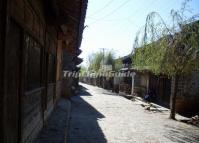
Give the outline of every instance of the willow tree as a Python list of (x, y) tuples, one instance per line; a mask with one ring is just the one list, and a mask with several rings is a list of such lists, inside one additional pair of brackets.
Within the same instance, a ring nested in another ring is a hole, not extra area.
[(103, 62), (105, 62), (101, 64), (107, 65), (111, 65), (112, 66), (112, 70), (114, 70), (115, 66), (115, 62), (114, 53), (111, 51), (110, 51), (105, 55), (104, 60)]
[(197, 21), (197, 15), (190, 18), (185, 18), (185, 13), (187, 9), (188, 3), (191, 0), (185, 0), (182, 5), (181, 9), (177, 11), (171, 9), (171, 22), (172, 22), (171, 26), (168, 26), (163, 18), (156, 12), (152, 12), (147, 16), (145, 25), (144, 26), (143, 31), (139, 31), (136, 37), (135, 42), (136, 47), (135, 48), (135, 54), (133, 64), (139, 69), (147, 68), (146, 67), (156, 74), (162, 73), (172, 77), (172, 82), (170, 106), (171, 111), (170, 118), (175, 119), (176, 105), (176, 101), (178, 85), (179, 77), (185, 75), (191, 74), (195, 70), (199, 70), (199, 27), (199, 21)]
[(98, 53), (94, 53), (90, 55), (89, 56), (89, 65), (88, 70), (91, 71), (95, 71), (95, 72), (99, 71), (100, 67), (100, 65), (104, 57), (103, 53), (101, 52), (96, 52)]
[(111, 51), (110, 51), (106, 53), (101, 52), (97, 52), (90, 55), (89, 58), (89, 66), (88, 70), (98, 72), (100, 69), (102, 64), (111, 65), (114, 67), (115, 62), (114, 61), (114, 53)]
[(117, 58), (114, 62), (115, 64), (114, 69), (115, 71), (119, 71), (123, 66), (122, 59), (120, 57), (118, 60)]

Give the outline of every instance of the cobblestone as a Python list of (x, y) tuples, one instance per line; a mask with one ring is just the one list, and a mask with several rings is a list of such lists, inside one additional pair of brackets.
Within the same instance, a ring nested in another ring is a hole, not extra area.
[(65, 143), (67, 139), (66, 140), (67, 135), (68, 125), (70, 109), (70, 103), (69, 101), (64, 99), (60, 99), (57, 103), (53, 111), (53, 112), (49, 118), (47, 123), (44, 128), (43, 128), (36, 141), (34, 142), (37, 143)]
[(69, 139), (69, 143), (134, 143), (174, 143), (172, 142), (181, 143), (195, 143), (199, 142), (199, 128), (191, 125), (169, 119), (169, 111), (159, 112), (155, 113), (147, 111), (141, 106), (139, 102), (135, 101), (131, 101), (112, 93), (100, 88), (84, 84), (82, 84), (85, 90), (81, 92), (80, 96), (73, 97), (71, 100), (71, 104), (72, 106), (70, 124)]

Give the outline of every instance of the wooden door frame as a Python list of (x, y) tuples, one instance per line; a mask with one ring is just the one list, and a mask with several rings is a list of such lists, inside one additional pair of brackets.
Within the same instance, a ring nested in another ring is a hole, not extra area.
[[(16, 140), (16, 143), (20, 143), (21, 139), (21, 101), (21, 97), (23, 94), (23, 67), (23, 30), (21, 26), (13, 19), (9, 16), (6, 16), (7, 20), (6, 27), (7, 25), (5, 40), (5, 48), (9, 48), (7, 47), (8, 45), (6, 44), (12, 41), (9, 41), (9, 32), (11, 32), (7, 29), (12, 27), (10, 26), (16, 26), (19, 32), (19, 42), (18, 48), (20, 49), (17, 49), (16, 50), (18, 54), (16, 57), (17, 61), (18, 60), (16, 65), (14, 69), (18, 72), (17, 73), (16, 77), (18, 81), (14, 84), (16, 84), (16, 93), (15, 93), (17, 97), (16, 98), (17, 101), (13, 101), (16, 102), (17, 102), (17, 106), (15, 106), (16, 110), (16, 119), (12, 121), (17, 123), (17, 128), (16, 132), (18, 133), (13, 133), (17, 136), (15, 140)], [(9, 109), (11, 105), (7, 104), (7, 92), (4, 92), (4, 97), (5, 95), (4, 102), (4, 115), (3, 119), (4, 125), (4, 142), (8, 143), (7, 140), (9, 134), (9, 130), (12, 130), (12, 128), (8, 126), (7, 119), (8, 118), (7, 111), (13, 112)], [(4, 73), (7, 71), (6, 67), (9, 66), (9, 60), (12, 60), (12, 58), (13, 57), (8, 57), (6, 50), (5, 49), (4, 57), (5, 55), (5, 60), (4, 65), (5, 63)], [(8, 78), (5, 73), (4, 80), (5, 89), (6, 89), (6, 86), (10, 83), (6, 83), (6, 81), (9, 82), (7, 78)], [(10, 99), (9, 102), (11, 102)], [(7, 59), (10, 58), (11, 58), (11, 59)], [(6, 91), (9, 89), (5, 90)], [(17, 48), (17, 46), (15, 47)]]
[(0, 73), (0, 99), (1, 97), (0, 102), (0, 117), (1, 115), (0, 124), (0, 143), (1, 141), (3, 143), (4, 141), (5, 130), (4, 125), (5, 127), (4, 122), (4, 95), (5, 97), (4, 92), (5, 94), (4, 89), (4, 73), (5, 63), (4, 65), (5, 57), (5, 42), (6, 44), (5, 40), (7, 28), (6, 22), (7, 24), (7, 1), (5, 0), (1, 0), (0, 5), (1, 12), (0, 17), (0, 35), (1, 33), (0, 38), (0, 62), (1, 66)]

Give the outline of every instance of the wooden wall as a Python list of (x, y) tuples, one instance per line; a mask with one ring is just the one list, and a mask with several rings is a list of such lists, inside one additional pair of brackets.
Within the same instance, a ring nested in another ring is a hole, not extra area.
[(41, 96), (42, 94), (42, 90), (38, 89), (39, 90), (32, 91), (28, 93), (25, 93), (25, 94), (22, 99), (22, 121), (21, 130), (22, 142), (28, 142), (26, 143), (32, 142), (37, 135), (39, 131), (40, 131), (43, 126), (43, 121), (42, 104)]
[(152, 74), (150, 76), (149, 85), (149, 89), (154, 92), (155, 92), (156, 96), (156, 102), (157, 102), (162, 105), (168, 107), (169, 107), (170, 102), (171, 88), (171, 79), (170, 81), (169, 77), (165, 76), (160, 76), (162, 75), (157, 76)]
[[(5, 70), (6, 75), (5, 84), (5, 95), (4, 106), (6, 105), (4, 117), (6, 122), (4, 128), (6, 129), (5, 133), (4, 142), (9, 143), (15, 143), (20, 142), (25, 143), (29, 143), (33, 142), (35, 138), (43, 126), (45, 121), (52, 111), (54, 106), (54, 102), (56, 95), (56, 81), (52, 82), (48, 82), (49, 54), (53, 52), (56, 57), (57, 41), (57, 33), (55, 28), (50, 25), (47, 29), (46, 25), (43, 10), (42, 1), (36, 0), (14, 0), (9, 2), (9, 14), (8, 19), (9, 21), (6, 47), (5, 56), (6, 65)], [(27, 86), (26, 79), (26, 72), (28, 67), (26, 63), (27, 58), (28, 54), (27, 45), (27, 39), (33, 41), (31, 42), (39, 44), (40, 56), (41, 59), (40, 64), (41, 64), (40, 69), (40, 86), (34, 88), (30, 90), (25, 87)], [(56, 79), (56, 72), (54, 75), (54, 79)], [(25, 40), (25, 35), (29, 36)]]
[(5, 72), (4, 77), (5, 81), (4, 83), (5, 87), (4, 106), (4, 127), (5, 131), (4, 141), (8, 143), (14, 143), (18, 141), (20, 139), (19, 134), (20, 126), (19, 122), (20, 116), (19, 111), (20, 107), (20, 83), (21, 79), (20, 81), (21, 54), (20, 52), (22, 47), (21, 42), (22, 35), (21, 34), (21, 29), (18, 25), (18, 24), (11, 20), (10, 20), (8, 24), (8, 29), (6, 37), (5, 55)]
[(148, 90), (149, 86), (148, 88), (149, 82), (149, 74), (147, 73), (142, 73), (136, 72), (136, 74), (134, 78), (134, 89), (135, 93), (139, 94), (137, 95), (143, 97), (147, 94)]
[(0, 66), (1, 64), (0, 73), (0, 118), (1, 116), (0, 121), (0, 142), (3, 142), (3, 132), (4, 134), (3, 125), (3, 104), (4, 96), (3, 98), (4, 92), (4, 77), (3, 73), (5, 72), (3, 72), (4, 66), (4, 44), (5, 40), (4, 40), (6, 28), (5, 26), (6, 20), (5, 22), (6, 18), (6, 2), (5, 0), (1, 0), (0, 3)]
[[(52, 111), (57, 98), (60, 97), (62, 85), (62, 66), (63, 60), (62, 51), (63, 46), (58, 44), (58, 32), (63, 32), (56, 21), (53, 21), (58, 25), (52, 25), (47, 23), (44, 10), (44, 1), (38, 0), (0, 0), (0, 63), (2, 68), (0, 68), (0, 113), (1, 118), (0, 119), (0, 142), (13, 143), (32, 143), (43, 126), (46, 120)], [(82, 1), (75, 2), (67, 1), (62, 9), (68, 8), (72, 9), (71, 14), (75, 14), (75, 15), (79, 21), (80, 7), (79, 7)], [(79, 22), (73, 22), (73, 20), (69, 20), (71, 24), (69, 28), (69, 35), (68, 37), (72, 39), (72, 45), (77, 42), (77, 37)], [(34, 78), (29, 79), (28, 76), (30, 76), (27, 71), (31, 72), (38, 71), (31, 77), (37, 77), (36, 80), (38, 79), (37, 86), (27, 88), (29, 81), (34, 81)], [(69, 69), (74, 66), (71, 61), (67, 64)], [(75, 6), (71, 8), (67, 4), (71, 3)], [(33, 46), (27, 46), (30, 41)], [(8, 12), (7, 16), (3, 13)], [(71, 85), (67, 88), (70, 89)]]

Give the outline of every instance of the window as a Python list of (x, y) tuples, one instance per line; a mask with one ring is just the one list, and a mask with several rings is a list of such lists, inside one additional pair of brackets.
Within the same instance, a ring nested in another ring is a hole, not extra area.
[(41, 46), (31, 37), (27, 34), (25, 34), (25, 55), (26, 53), (25, 62), (25, 77), (26, 75), (25, 83), (26, 89), (27, 91), (32, 90), (36, 88), (40, 87), (41, 77)]
[(56, 72), (55, 74), (56, 68), (55, 59), (55, 55), (51, 54), (49, 54), (48, 63), (48, 83), (54, 83), (56, 78)]

